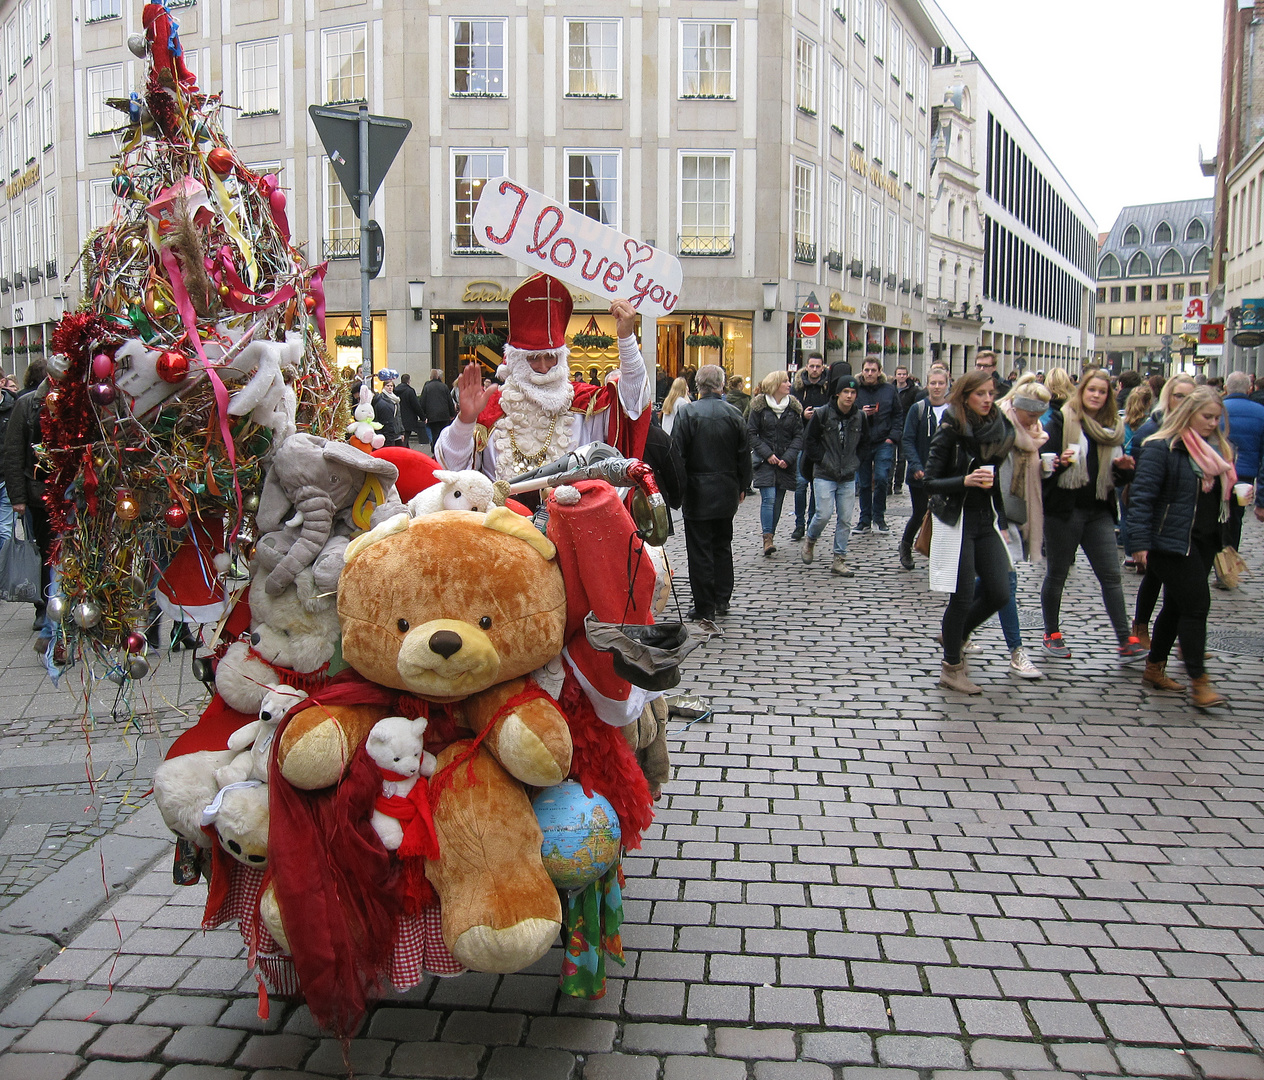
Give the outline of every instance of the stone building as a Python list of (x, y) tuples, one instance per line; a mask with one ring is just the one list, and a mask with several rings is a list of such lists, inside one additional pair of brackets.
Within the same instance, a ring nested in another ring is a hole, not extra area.
[[(920, 0), (822, 0), (815, 5), (727, 0), (524, 6), (499, 0), (420, 6), (397, 0), (172, 0), (188, 62), (205, 89), (225, 95), (228, 133), (245, 163), (277, 171), (289, 197), (295, 234), (314, 260), (328, 259), (328, 332), (340, 364), (355, 363), (360, 350), (336, 346), (359, 309), (358, 224), (307, 115), (309, 104), (368, 105), (370, 113), (408, 118), (414, 126), (372, 206), (385, 235), (385, 266), (372, 288), (374, 363), (420, 374), (437, 365), (451, 377), (471, 351), (461, 341), (481, 316), (489, 330), (503, 325), (506, 299), (525, 268), (479, 248), (470, 223), (482, 183), (503, 172), (679, 256), (686, 270), (681, 300), (672, 316), (643, 331), (664, 369), (722, 360), (734, 373), (755, 377), (799, 359), (805, 345), (886, 352), (889, 365), (924, 348), (931, 51), (940, 39)], [(9, 0), (1, 5), (0, 145), (9, 180), (0, 218), (0, 343), (38, 353), (62, 307), (78, 303), (80, 277), (67, 274), (85, 237), (113, 212), (112, 169), (122, 115), (106, 103), (141, 88), (145, 66), (125, 44), (140, 28), (140, 0)], [(827, 317), (823, 340), (804, 342), (794, 334), (795, 313), (813, 293)], [(612, 324), (594, 298), (580, 294), (572, 330)], [(577, 350), (576, 367), (607, 369), (616, 358), (612, 350)]]

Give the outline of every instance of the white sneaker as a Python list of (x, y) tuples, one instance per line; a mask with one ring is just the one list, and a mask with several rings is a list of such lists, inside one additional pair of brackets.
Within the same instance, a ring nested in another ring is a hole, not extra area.
[(982, 646), (969, 639), (964, 639), (962, 647), (962, 654), (975, 654), (984, 651)]
[(1010, 671), (1022, 678), (1031, 679), (1038, 679), (1043, 678), (1043, 673), (1032, 663), (1023, 647), (1019, 646), (1012, 650), (1010, 660)]

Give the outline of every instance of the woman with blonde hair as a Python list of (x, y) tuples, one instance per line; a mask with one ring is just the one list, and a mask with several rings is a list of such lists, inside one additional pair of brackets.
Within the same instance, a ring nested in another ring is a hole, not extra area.
[[(1136, 434), (1139, 428), (1147, 421), (1153, 401), (1153, 394), (1148, 384), (1142, 383), (1132, 389), (1123, 408), (1125, 438), (1123, 446), (1125, 454), (1137, 459)], [(1124, 567), (1133, 569), (1135, 565), (1128, 535), (1128, 487), (1126, 486), (1119, 492), (1119, 545), (1125, 552)]]
[(1158, 690), (1181, 690), (1181, 685), (1166, 675), (1165, 667), (1173, 644), (1179, 638), (1184, 664), (1191, 679), (1190, 702), (1202, 710), (1226, 701), (1211, 685), (1205, 669), (1206, 624), (1210, 606), (1208, 579), (1215, 557), (1222, 548), (1236, 474), (1233, 447), (1220, 428), (1223, 404), (1212, 387), (1196, 387), (1180, 405), (1168, 413), (1158, 431), (1148, 439), (1132, 489), (1132, 528), (1138, 561), (1163, 584), (1163, 605), (1154, 626), (1148, 662), (1142, 680)]
[(661, 412), (662, 418), (661, 422), (664, 432), (669, 435), (671, 434), (676, 411), (681, 405), (686, 404), (691, 400), (686, 379), (678, 376), (672, 383), (668, 393), (664, 399)]
[(774, 537), (786, 492), (795, 490), (797, 479), (797, 462), (803, 443), (803, 406), (791, 393), (790, 377), (785, 370), (770, 372), (761, 381), (758, 393), (752, 398), (746, 421), (754, 465), (752, 484), (761, 494), (761, 521), (764, 555), (769, 557), (775, 552)]
[(1083, 551), (1099, 583), (1104, 604), (1118, 640), (1118, 659), (1125, 663), (1143, 658), (1146, 650), (1132, 633), (1123, 593), (1115, 533), (1117, 518), (1116, 487), (1133, 479), (1134, 459), (1123, 452), (1124, 431), (1109, 375), (1103, 370), (1087, 371), (1072, 396), (1045, 421), (1049, 450), (1059, 454), (1053, 472), (1043, 480), (1043, 509), (1049, 524), (1045, 536), (1047, 568), (1041, 592), (1045, 655), (1062, 659), (1072, 656), (1059, 627), (1063, 589), (1078, 549)]
[(1076, 383), (1065, 368), (1053, 367), (1047, 373), (1044, 380), (1044, 384), (1051, 394), (1050, 411), (1056, 411), (1076, 393)]

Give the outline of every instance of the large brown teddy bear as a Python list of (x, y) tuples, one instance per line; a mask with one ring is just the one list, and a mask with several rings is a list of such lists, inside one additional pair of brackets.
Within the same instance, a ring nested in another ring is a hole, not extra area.
[[(542, 837), (523, 786), (556, 785), (571, 771), (572, 744), (567, 722), (553, 701), (525, 678), (561, 654), (566, 620), (565, 590), (552, 543), (526, 519), (501, 506), (483, 514), (451, 510), (412, 520), (397, 516), (351, 543), (338, 589), (343, 658), (367, 681), (421, 699), (431, 711), (426, 745), (439, 751), (432, 802), (441, 858), (425, 863), (425, 874), (439, 896), (444, 941), (457, 960), (473, 970), (515, 972), (538, 960), (557, 939), (562, 916), (557, 890), (545, 872), (540, 855)], [(396, 709), (384, 704), (337, 704), (307, 708), (293, 716), (278, 738), (277, 773), (294, 787), (312, 792), (338, 783), (373, 724)]]

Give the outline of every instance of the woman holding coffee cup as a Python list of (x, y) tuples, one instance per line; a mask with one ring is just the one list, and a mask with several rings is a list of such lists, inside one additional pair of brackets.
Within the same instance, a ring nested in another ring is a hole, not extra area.
[(1216, 554), (1223, 548), (1230, 500), (1237, 484), (1233, 447), (1219, 427), (1223, 408), (1219, 396), (1209, 387), (1196, 387), (1180, 405), (1167, 414), (1159, 431), (1147, 439), (1131, 492), (1130, 527), (1138, 560), (1163, 586), (1163, 606), (1154, 624), (1149, 657), (1142, 680), (1157, 690), (1181, 690), (1181, 684), (1166, 675), (1165, 668), (1173, 643), (1179, 638), (1182, 657), (1191, 679), (1190, 700), (1201, 709), (1223, 704), (1225, 700), (1211, 685), (1205, 669), (1206, 624), (1210, 605), (1208, 579)]
[[(1010, 600), (1010, 559), (1000, 531), (1007, 526), (1000, 486), (995, 482), (997, 466), (1004, 462), (1014, 443), (1013, 427), (994, 403), (995, 385), (990, 372), (976, 370), (967, 373), (955, 383), (945, 412), (931, 442), (923, 480), (934, 517), (931, 556), (932, 586), (953, 591), (942, 619), (943, 659), (939, 686), (969, 694), (983, 692), (968, 679), (963, 656), (963, 640)], [(935, 586), (937, 572), (947, 565), (951, 585)], [(955, 574), (951, 573), (955, 555)]]
[(1077, 551), (1082, 549), (1100, 585), (1103, 601), (1119, 643), (1118, 658), (1124, 663), (1144, 658), (1146, 649), (1133, 634), (1124, 598), (1115, 534), (1118, 517), (1116, 487), (1132, 480), (1135, 461), (1123, 452), (1125, 433), (1108, 373), (1098, 370), (1086, 372), (1075, 392), (1060, 409), (1051, 413), (1045, 421), (1049, 449), (1060, 452), (1053, 473), (1043, 481), (1043, 510), (1049, 524), (1045, 536), (1047, 568), (1041, 592), (1045, 655), (1063, 659), (1071, 656), (1060, 629), (1060, 613), (1063, 590)]

